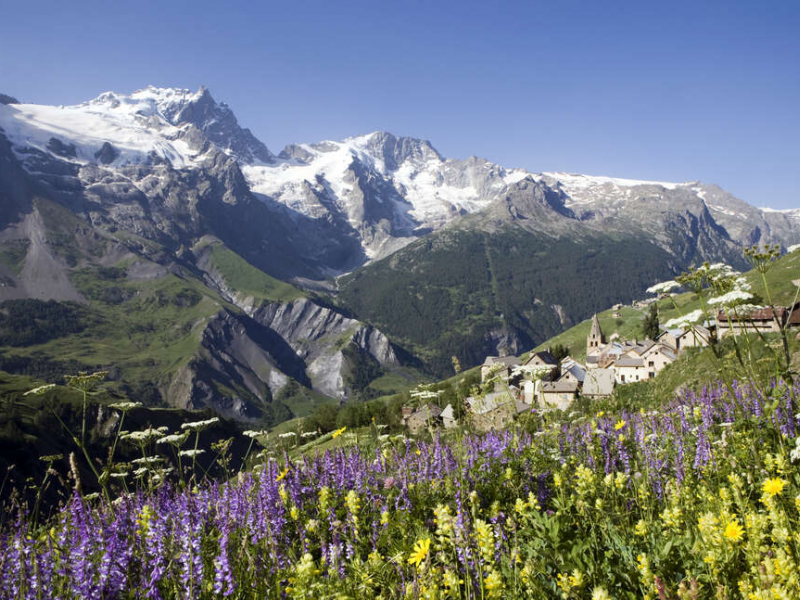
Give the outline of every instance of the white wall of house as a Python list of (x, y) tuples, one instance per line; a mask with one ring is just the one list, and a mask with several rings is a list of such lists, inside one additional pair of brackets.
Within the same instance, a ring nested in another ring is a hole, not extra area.
[(645, 366), (615, 366), (614, 367), (617, 383), (631, 383), (648, 379), (648, 373)]

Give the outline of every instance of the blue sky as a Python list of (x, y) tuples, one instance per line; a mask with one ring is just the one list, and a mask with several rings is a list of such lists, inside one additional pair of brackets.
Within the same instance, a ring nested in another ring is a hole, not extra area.
[(540, 171), (562, 171), (668, 181), (700, 180), (718, 184), (754, 205), (781, 208), (800, 206), (800, 2), (613, 2), (477, 2), (389, 1), (179, 2), (15, 2), (0, 0), (0, 90), (27, 102), (71, 105), (109, 90), (128, 92), (150, 84), (195, 89), (203, 84), (234, 109), (240, 121), (277, 153), (286, 143), (338, 139), (379, 129), (428, 139), (447, 157), (478, 155), (500, 163)]

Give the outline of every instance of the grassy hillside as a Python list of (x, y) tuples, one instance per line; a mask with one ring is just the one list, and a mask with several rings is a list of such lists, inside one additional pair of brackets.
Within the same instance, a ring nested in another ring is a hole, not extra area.
[[(766, 277), (773, 300), (777, 305), (788, 305), (793, 302), (798, 288), (791, 282), (800, 278), (800, 251), (780, 257), (773, 265)], [(613, 310), (609, 308), (597, 313), (603, 332), (607, 338), (615, 332), (625, 339), (631, 339), (635, 337), (642, 337), (642, 321), (648, 309), (625, 306), (620, 311), (620, 318), (612, 317)], [(586, 320), (538, 345), (535, 349), (539, 350), (558, 344), (566, 345), (574, 357), (580, 360), (586, 357), (586, 340), (591, 324), (591, 319)], [(691, 293), (680, 293), (661, 300), (657, 303), (660, 321), (662, 325), (671, 319), (701, 307), (698, 295)], [(760, 273), (752, 270), (743, 274), (752, 287), (752, 293), (766, 299), (766, 293)], [(680, 311), (674, 307), (676, 303)]]
[(493, 234), (462, 230), (446, 230), (414, 243), (388, 258), (369, 265), (341, 279), (340, 301), (358, 317), (371, 323), (390, 335), (423, 361), (430, 372), (439, 377), (445, 376), (451, 368), (451, 357), (456, 355), (465, 367), (481, 363), (486, 355), (495, 352), (498, 339), (507, 336), (524, 348), (533, 346), (555, 335), (565, 327), (621, 299), (629, 300), (652, 283), (654, 277), (666, 278), (671, 274), (669, 256), (646, 240), (618, 240), (608, 237), (573, 239), (566, 237), (554, 239), (513, 228), (508, 228)]
[(268, 301), (287, 302), (303, 296), (303, 292), (293, 286), (272, 277), (252, 265), (221, 243), (211, 244), (210, 255), (210, 261), (213, 266), (221, 275), (229, 287), (245, 295)]

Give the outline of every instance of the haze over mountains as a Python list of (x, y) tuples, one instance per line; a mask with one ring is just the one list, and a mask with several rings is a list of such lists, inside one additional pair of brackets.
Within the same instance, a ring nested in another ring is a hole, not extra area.
[[(800, 241), (800, 210), (774, 211), (755, 208), (712, 184), (638, 181), (507, 168), (480, 158), (443, 158), (429, 142), (377, 132), (340, 141), (289, 145), (276, 155), (238, 122), (232, 110), (201, 87), (197, 92), (149, 87), (126, 95), (110, 92), (74, 107), (21, 104), (8, 95), (0, 98), (0, 300), (31, 298), (78, 302), (106, 318), (135, 314), (134, 304), (153, 295), (183, 315), (180, 333), (169, 333), (167, 346), (176, 348), (148, 372), (162, 399), (183, 406), (212, 405), (239, 418), (258, 418), (291, 379), (328, 397), (344, 398), (367, 390), (371, 378), (410, 362), (435, 374), (444, 374), (452, 354), (469, 366), (491, 351), (520, 352), (612, 303), (632, 299), (653, 282), (706, 259), (743, 265), (743, 246), (758, 243), (794, 244)], [(142, 359), (164, 331), (136, 332), (138, 349), (118, 358), (122, 382), (143, 379)], [(71, 350), (71, 356), (92, 364), (105, 363), (98, 349)], [(334, 303), (271, 278), (309, 289), (336, 291)], [(51, 359), (59, 345), (50, 340)]]

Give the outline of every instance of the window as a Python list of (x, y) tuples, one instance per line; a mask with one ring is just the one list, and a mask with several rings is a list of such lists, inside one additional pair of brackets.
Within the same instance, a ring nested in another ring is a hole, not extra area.
[(648, 364), (649, 367), (654, 367), (654, 361), (649, 361)]

